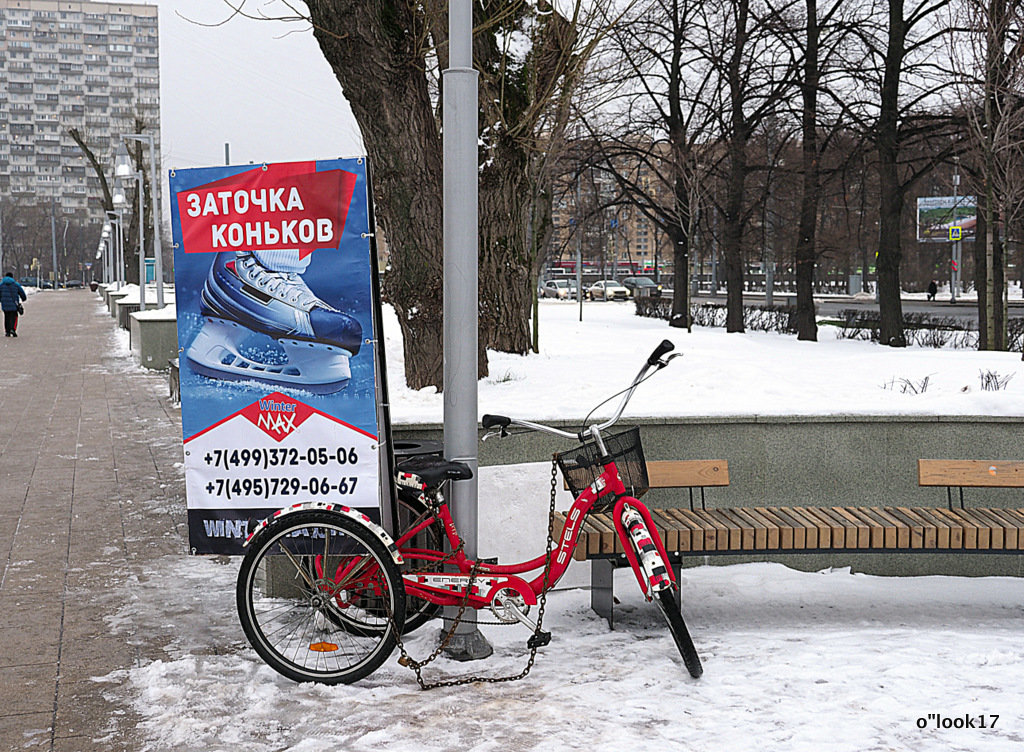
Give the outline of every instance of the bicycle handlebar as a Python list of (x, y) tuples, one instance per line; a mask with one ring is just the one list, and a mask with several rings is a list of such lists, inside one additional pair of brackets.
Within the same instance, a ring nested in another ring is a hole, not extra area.
[(509, 417), (497, 415), (486, 414), (482, 416), (481, 423), (484, 428), (507, 428), (512, 421)]
[(664, 368), (671, 359), (678, 356), (672, 355), (666, 360), (662, 360), (663, 356), (676, 348), (670, 340), (663, 340), (650, 355), (628, 388), (613, 416), (608, 421), (589, 427), (578, 433), (571, 433), (540, 424), (499, 415), (484, 414), (481, 419), (482, 426), (487, 429), (497, 428), (501, 436), (507, 435), (506, 430), (510, 425), (514, 425), (566, 438), (575, 438), (582, 442), (586, 440), (587, 433), (593, 435), (595, 431), (600, 432), (617, 422), (637, 387), (652, 367)]
[(652, 353), (647, 360), (647, 364), (652, 367), (658, 365), (662, 356), (671, 351), (674, 350), (674, 344), (668, 340), (663, 340), (657, 348)]

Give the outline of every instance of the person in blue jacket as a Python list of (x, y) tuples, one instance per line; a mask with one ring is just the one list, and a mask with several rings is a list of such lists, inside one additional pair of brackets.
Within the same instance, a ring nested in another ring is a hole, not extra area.
[(25, 301), (27, 297), (21, 285), (15, 281), (13, 272), (8, 272), (0, 282), (0, 307), (3, 311), (5, 336), (10, 337), (17, 337), (16, 331), (20, 305), (20, 301)]

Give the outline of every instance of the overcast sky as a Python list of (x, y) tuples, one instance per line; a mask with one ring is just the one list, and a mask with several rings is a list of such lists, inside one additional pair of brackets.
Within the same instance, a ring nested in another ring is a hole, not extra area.
[[(235, 18), (220, 26), (198, 26), (222, 22), (231, 14), (230, 8), (220, 0), (155, 0), (160, 9), (160, 48), (163, 169), (221, 165), (225, 163), (225, 143), (229, 143), (231, 164), (344, 157), (363, 153), (359, 132), (339, 86), (306, 25)], [(263, 0), (248, 0), (246, 8), (271, 14), (286, 10), (280, 3)]]

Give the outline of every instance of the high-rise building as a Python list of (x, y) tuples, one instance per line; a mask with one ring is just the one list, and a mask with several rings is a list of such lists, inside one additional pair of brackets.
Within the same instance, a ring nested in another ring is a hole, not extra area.
[(77, 2), (65, 0), (0, 0), (0, 200), (31, 201), (59, 206), (62, 213), (102, 216), (100, 184), (94, 170), (69, 132), (73, 128), (79, 132), (109, 178), (119, 134), (144, 132), (154, 134), (159, 160), (159, 71), (158, 10), (155, 5), (109, 2)]

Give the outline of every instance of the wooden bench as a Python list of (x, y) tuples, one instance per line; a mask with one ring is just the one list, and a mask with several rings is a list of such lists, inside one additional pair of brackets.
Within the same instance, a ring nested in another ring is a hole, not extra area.
[[(704, 488), (728, 485), (728, 463), (723, 460), (647, 462), (651, 488), (688, 488), (689, 507), (654, 508), (650, 510), (678, 578), (683, 556), (745, 554), (951, 552), (1024, 553), (1024, 508), (963, 508), (963, 487), (1024, 487), (1024, 462), (944, 460), (919, 460), (919, 486), (947, 486), (947, 507), (885, 507), (879, 506), (706, 508)], [(581, 530), (573, 558), (592, 561), (592, 608), (613, 626), (613, 568), (627, 562), (610, 513), (591, 514)], [(556, 513), (555, 532), (557, 537), (565, 523), (565, 513)], [(951, 488), (959, 486), (961, 506), (954, 507)], [(695, 502), (694, 489), (700, 489), (699, 504)]]

